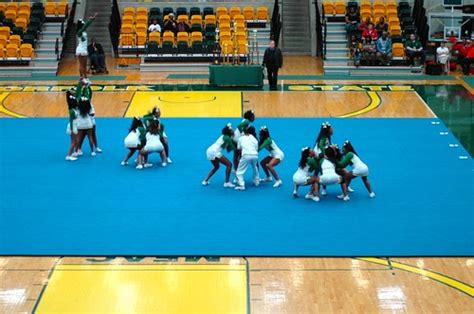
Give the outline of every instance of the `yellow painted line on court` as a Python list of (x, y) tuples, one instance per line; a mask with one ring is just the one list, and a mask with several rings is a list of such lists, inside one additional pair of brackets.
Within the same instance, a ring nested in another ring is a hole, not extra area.
[(439, 282), (451, 287), (464, 293), (474, 298), (474, 287), (455, 279), (442, 274), (427, 270), (414, 266), (408, 265), (393, 261), (390, 261), (390, 265), (387, 260), (379, 258), (357, 258), (357, 259), (386, 266), (390, 266), (395, 269), (403, 270), (423, 276)]
[(364, 114), (376, 109), (377, 108), (381, 105), (381, 100), (377, 92), (372, 91), (368, 91), (367, 93), (370, 99), (370, 102), (368, 106), (364, 108), (351, 113), (346, 114), (338, 116), (336, 117), (341, 118), (345, 118), (352, 117)]
[(25, 116), (11, 111), (4, 106), (4, 100), (8, 97), (10, 93), (8, 92), (3, 92), (1, 93), (0, 94), (0, 113), (2, 113), (9, 116), (17, 118), (23, 118), (27, 116)]
[(241, 92), (218, 92), (214, 91), (186, 92), (146, 92), (138, 91), (135, 94), (124, 116), (127, 117), (142, 116), (151, 111), (154, 106), (160, 107), (163, 117), (241, 117), (241, 109), (242, 105)]
[(246, 313), (248, 308), (247, 299), (247, 274), (245, 265), (58, 265), (54, 270), (47, 286), (38, 304), (35, 313), (175, 313)]

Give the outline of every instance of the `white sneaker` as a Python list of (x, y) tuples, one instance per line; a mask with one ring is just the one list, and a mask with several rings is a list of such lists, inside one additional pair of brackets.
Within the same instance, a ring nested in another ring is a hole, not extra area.
[(167, 163), (171, 164), (172, 162), (172, 161), (168, 156), (166, 162), (167, 160)]
[(233, 183), (238, 183), (238, 180), (236, 176), (233, 180)]
[(202, 183), (203, 186), (206, 186), (210, 184), (210, 181), (203, 180)]
[(326, 196), (327, 194), (327, 193), (326, 189), (322, 189), (321, 194), (322, 196)]
[(345, 197), (344, 194), (339, 194), (341, 195), (337, 195), (338, 200), (339, 199), (343, 199)]
[(283, 182), (281, 181), (283, 180), (277, 180), (273, 186), (275, 188), (281, 186)]
[(230, 182), (226, 182), (222, 185), (226, 188), (233, 188), (236, 186), (232, 183)]
[(136, 166), (136, 169), (141, 170), (143, 169), (143, 165), (140, 164)]
[(78, 156), (82, 156), (83, 154), (82, 150), (78, 150), (77, 152), (76, 150), (76, 155)]
[(273, 181), (272, 177), (267, 177), (259, 180), (262, 182), (272, 182)]
[(128, 165), (128, 162), (124, 161), (123, 162), (122, 160), (121, 165), (124, 166)]
[(320, 198), (318, 196), (314, 196), (312, 199), (313, 201), (318, 202), (320, 201)]
[(309, 193), (305, 195), (305, 199), (313, 199), (314, 197), (314, 195)]
[(71, 155), (72, 156), (66, 156), (65, 160), (70, 161), (75, 161), (78, 159), (76, 157)]
[(345, 201), (345, 202), (350, 200), (350, 199), (349, 195), (345, 195), (347, 196), (343, 196), (345, 197), (341, 200)]
[(350, 193), (356, 192), (350, 187), (348, 187), (348, 192), (352, 192)]
[(374, 192), (371, 192), (369, 195), (370, 198), (375, 198), (375, 196), (376, 196)]
[(73, 152), (71, 156), (76, 157), (80, 156), (75, 152), (74, 153)]
[(260, 183), (260, 179), (258, 178), (253, 181), (256, 188), (257, 187), (258, 187)]
[(239, 185), (235, 187), (235, 190), (240, 190), (241, 191), (245, 190), (245, 186), (244, 186)]
[(146, 163), (142, 166), (144, 166), (144, 168), (149, 168), (153, 166), (154, 165), (150, 163)]
[(298, 198), (299, 197), (298, 192), (294, 190), (292, 194), (292, 195), (294, 198)]
[(98, 153), (102, 153), (102, 150), (98, 147), (96, 147), (95, 151)]
[(162, 167), (166, 167), (167, 165), (167, 163), (165, 162), (163, 162), (161, 163)]
[(92, 157), (96, 156), (96, 152), (94, 151), (92, 151), (91, 154)]

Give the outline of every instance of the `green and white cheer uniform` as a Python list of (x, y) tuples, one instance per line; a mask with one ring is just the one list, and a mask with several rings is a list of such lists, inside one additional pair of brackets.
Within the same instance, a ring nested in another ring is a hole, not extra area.
[(355, 154), (351, 152), (348, 152), (337, 164), (338, 167), (343, 168), (348, 167), (346, 166), (351, 165), (353, 175), (357, 176), (364, 177), (368, 176), (369, 172), (368, 166), (360, 160), (360, 158)]
[(264, 149), (266, 149), (270, 152), (270, 156), (273, 158), (279, 159), (281, 162), (284, 158), (284, 154), (280, 148), (277, 145), (273, 139), (269, 137), (260, 145), (259, 150), (260, 151)]
[(207, 159), (211, 161), (221, 157), (222, 155), (222, 150), (225, 149), (228, 151), (235, 151), (236, 149), (234, 142), (230, 136), (226, 135), (221, 135), (214, 144), (213, 144), (209, 147), (208, 148), (206, 152)]
[(312, 157), (308, 157), (306, 165), (304, 168), (298, 167), (297, 171), (294, 173), (293, 178), (293, 182), (298, 185), (306, 185), (309, 178), (311, 178), (311, 173), (315, 171), (318, 167), (318, 165), (316, 159)]

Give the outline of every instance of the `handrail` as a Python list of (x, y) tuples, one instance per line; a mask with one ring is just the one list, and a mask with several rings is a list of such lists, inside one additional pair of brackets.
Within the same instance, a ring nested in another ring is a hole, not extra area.
[(319, 9), (318, 2), (317, 0), (314, 1), (316, 16), (316, 43), (317, 47), (316, 48), (316, 55), (319, 57), (323, 57), (323, 49), (324, 51), (322, 38), (323, 36), (322, 27), (321, 14)]
[(327, 36), (327, 20), (325, 16), (325, 12), (324, 5), (322, 7), (322, 26), (323, 30), (322, 35), (323, 53), (323, 60), (326, 60), (327, 50), (327, 42), (326, 44)]
[(59, 38), (56, 38), (55, 47), (55, 52), (57, 60), (58, 61), (60, 60), (59, 47)]
[(278, 45), (282, 25), (281, 20), (280, 8), (278, 2), (278, 0), (275, 0), (273, 11), (272, 13), (271, 24), (270, 39), (274, 40), (276, 45)]
[(111, 14), (108, 29), (109, 27), (109, 33), (115, 57), (118, 57), (118, 48), (119, 40), (121, 25), (121, 19), (120, 12), (117, 0), (113, 0), (112, 3), (112, 12)]

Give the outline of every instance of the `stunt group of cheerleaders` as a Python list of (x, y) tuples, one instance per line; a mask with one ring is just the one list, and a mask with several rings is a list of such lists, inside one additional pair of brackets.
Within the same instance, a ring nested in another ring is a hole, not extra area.
[[(245, 184), (244, 175), (249, 166), (253, 169), (253, 182), (256, 187), (262, 182), (270, 182), (275, 179), (274, 187), (282, 186), (283, 182), (274, 168), (284, 159), (284, 154), (271, 137), (267, 126), (261, 127), (258, 138), (254, 127), (250, 125), (255, 119), (255, 113), (250, 110), (245, 112), (243, 121), (233, 130), (231, 124), (227, 124), (222, 130), (222, 135), (207, 150), (207, 159), (212, 163), (213, 167), (202, 183), (205, 186), (210, 184), (210, 179), (217, 171), (221, 163), (226, 167), (224, 187), (233, 188), (237, 190), (245, 190)], [(350, 187), (351, 180), (360, 176), (369, 193), (369, 197), (374, 198), (375, 196), (368, 179), (369, 170), (366, 164), (362, 162), (349, 141), (343, 143), (342, 153), (336, 144), (331, 143), (331, 137), (333, 133), (333, 127), (326, 121), (321, 126), (314, 148), (306, 147), (302, 149), (300, 162), (297, 170), (293, 176), (294, 187), (293, 197), (299, 197), (298, 192), (299, 186), (312, 186), (304, 198), (320, 202), (320, 195), (327, 196), (326, 185), (340, 184), (342, 191), (338, 198), (347, 202), (350, 198), (348, 192), (354, 192)], [(266, 176), (263, 180), (259, 178), (258, 163), (258, 153), (264, 149), (268, 150), (269, 155), (262, 160), (260, 164)], [(234, 158), (235, 179), (233, 184), (230, 180), (232, 169), (232, 163), (223, 155), (224, 151), (233, 152)], [(352, 169), (346, 169), (349, 165)]]

